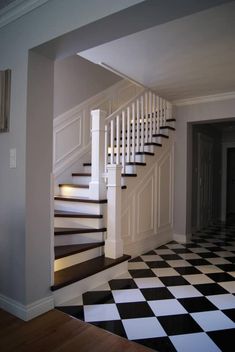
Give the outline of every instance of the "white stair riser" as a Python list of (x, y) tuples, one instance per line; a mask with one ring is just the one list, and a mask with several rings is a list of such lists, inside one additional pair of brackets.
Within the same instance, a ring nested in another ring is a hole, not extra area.
[[(135, 155), (135, 162), (145, 162), (145, 155)], [(132, 156), (130, 156), (130, 162), (134, 161), (133, 160)], [(111, 159), (112, 158), (108, 157), (108, 161), (110, 164)], [(126, 162), (128, 162), (127, 155), (125, 158)], [(114, 156), (114, 162), (116, 162), (116, 156)], [(120, 159), (121, 161), (121, 156)]]
[(89, 192), (89, 188), (79, 188), (67, 186), (62, 186), (64, 187), (60, 187), (60, 194), (63, 196), (67, 196), (82, 197), (86, 197), (88, 198), (90, 194)]
[(89, 184), (91, 181), (91, 176), (73, 176), (72, 179), (74, 184), (89, 185)]
[(105, 234), (101, 232), (99, 232), (95, 233), (79, 234), (63, 235), (55, 236), (55, 246), (71, 245), (75, 244), (90, 243), (97, 242), (101, 242), (104, 240), (105, 236)]
[(104, 222), (103, 218), (99, 219), (93, 218), (83, 218), (59, 217), (55, 217), (54, 220), (54, 226), (57, 227), (78, 228), (80, 225), (89, 227), (94, 228), (99, 228), (104, 227)]
[[(147, 152), (153, 152), (153, 146), (145, 145), (144, 147), (144, 151)], [(135, 152), (141, 152), (142, 150), (141, 146), (137, 147), (137, 144), (135, 147)], [(132, 154), (132, 150), (133, 150), (131, 146), (130, 148), (130, 157)], [(114, 151), (114, 153), (116, 153), (118, 149), (115, 146)], [(122, 149), (120, 146), (120, 154), (122, 153)]]
[(65, 302), (73, 299), (77, 297), (90, 290), (94, 289), (99, 286), (106, 283), (113, 278), (117, 277), (123, 273), (127, 272), (127, 268), (128, 262), (124, 262), (117, 265), (96, 274), (84, 279), (53, 292), (54, 299), (55, 301), (55, 305), (61, 305)]
[(106, 210), (106, 204), (92, 203), (78, 202), (74, 202), (59, 200), (55, 200), (54, 204), (55, 208), (55, 210), (70, 211), (85, 213), (86, 214), (90, 214), (103, 215)]
[(99, 248), (94, 248), (86, 251), (75, 254), (62, 258), (58, 259), (54, 261), (54, 269), (55, 273), (57, 271), (83, 262), (97, 257), (102, 255), (104, 251), (103, 252), (103, 247), (97, 247)]
[(91, 173), (91, 166), (83, 166), (83, 172), (86, 173)]

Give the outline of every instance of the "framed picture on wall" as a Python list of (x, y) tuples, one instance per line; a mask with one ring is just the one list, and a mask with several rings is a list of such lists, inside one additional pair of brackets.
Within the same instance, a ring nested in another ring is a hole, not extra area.
[(0, 71), (0, 132), (8, 132), (9, 130), (10, 109), (10, 102), (11, 82), (11, 70), (7, 69), (9, 70)]

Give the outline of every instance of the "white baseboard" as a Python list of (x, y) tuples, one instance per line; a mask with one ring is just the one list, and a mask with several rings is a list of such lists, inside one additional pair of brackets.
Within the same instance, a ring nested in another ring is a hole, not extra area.
[(186, 234), (175, 234), (174, 232), (173, 236), (173, 240), (180, 243), (187, 243), (188, 239), (187, 241), (187, 237)]
[(28, 321), (54, 308), (54, 300), (52, 295), (36, 301), (28, 305), (24, 305), (21, 303), (6, 296), (0, 294), (0, 308), (1, 308), (12, 314), (25, 321)]

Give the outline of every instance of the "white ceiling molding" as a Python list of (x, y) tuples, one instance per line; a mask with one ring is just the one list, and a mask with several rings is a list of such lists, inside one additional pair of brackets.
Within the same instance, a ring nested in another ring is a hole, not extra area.
[(0, 10), (0, 28), (3, 27), (8, 24), (24, 15), (29, 12), (49, 1), (50, 0), (16, 0), (11, 3), (7, 6)]
[(231, 92), (224, 93), (211, 95), (210, 95), (198, 97), (185, 99), (181, 99), (172, 101), (172, 104), (176, 106), (183, 106), (196, 104), (212, 102), (219, 101), (234, 99), (235, 99), (235, 91)]

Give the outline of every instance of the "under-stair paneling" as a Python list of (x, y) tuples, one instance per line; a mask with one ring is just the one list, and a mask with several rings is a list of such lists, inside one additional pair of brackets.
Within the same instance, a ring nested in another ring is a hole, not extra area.
[(122, 236), (124, 243), (124, 252), (133, 256), (138, 255), (165, 243), (172, 240), (172, 200), (173, 194), (172, 175), (174, 156), (174, 140), (173, 133), (170, 131), (170, 138), (164, 140), (161, 147), (157, 149), (155, 155), (146, 157), (146, 166), (137, 166), (137, 177), (133, 178), (128, 178), (127, 183), (127, 189), (122, 192)]

